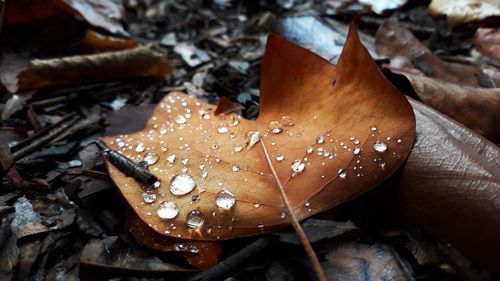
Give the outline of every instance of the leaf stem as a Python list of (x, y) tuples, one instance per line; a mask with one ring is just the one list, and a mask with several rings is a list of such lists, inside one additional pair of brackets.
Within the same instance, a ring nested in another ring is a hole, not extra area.
[(261, 138), (260, 142), (262, 146), (267, 162), (270, 168), (278, 186), (281, 196), (287, 211), (289, 220), (298, 236), (311, 263), (315, 273), (319, 281), (328, 281), (325, 275), (317, 256), (301, 226), (297, 219), (293, 210), (287, 198), (286, 194), (284, 190), (284, 186), (281, 182), (273, 165), (268, 152), (264, 143), (263, 139)]

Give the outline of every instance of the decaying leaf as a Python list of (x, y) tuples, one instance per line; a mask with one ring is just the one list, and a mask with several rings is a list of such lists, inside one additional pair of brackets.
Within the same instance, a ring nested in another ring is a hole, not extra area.
[(127, 222), (130, 232), (134, 238), (139, 244), (160, 252), (176, 252), (180, 254), (192, 265), (197, 268), (206, 269), (218, 264), (222, 250), (222, 246), (220, 242), (185, 240), (178, 239), (162, 235), (156, 232), (147, 225), (133, 212), (129, 212), (127, 218)]
[(415, 279), (412, 276), (411, 270), (408, 265), (405, 265), (395, 252), (390, 250), (389, 246), (380, 244), (370, 245), (355, 243), (341, 243), (333, 247), (326, 257), (326, 261), (322, 264), (326, 274), (330, 280), (344, 280), (348, 281), (367, 280), (384, 280), (411, 281)]
[(446, 15), (447, 25), (453, 26), (465, 23), (474, 22), (496, 18), (497, 20), (500, 15), (500, 2), (497, 0), (457, 0), (453, 1), (443, 0), (432, 0), (429, 6), (429, 11), (433, 16)]
[(439, 238), (443, 243), (450, 243), (477, 264), (487, 267), (493, 272), (499, 273), (497, 254), (500, 250), (498, 235), (500, 231), (500, 214), (498, 210), (500, 203), (500, 150), (497, 146), (447, 117), (416, 101), (411, 101), (417, 120), (417, 135), (415, 144), (402, 170), (400, 185), (394, 190), (397, 194), (394, 201), (398, 207), (397, 212), (413, 223)]
[(376, 38), (376, 47), (379, 55), (391, 57), (391, 63), (387, 66), (391, 71), (405, 76), (410, 82), (419, 98), (425, 103), (433, 107), (473, 129), (493, 141), (500, 141), (500, 110), (500, 88), (482, 88), (480, 78), (483, 74), (477, 66), (443, 62), (440, 58), (433, 54), (414, 37), (409, 30), (385, 22), (378, 31)]
[[(26, 67), (14, 67), (8, 79), (4, 79), (4, 75), (0, 75), (3, 85), (11, 92), (22, 92), (49, 86), (55, 86), (84, 84), (101, 81), (119, 80), (127, 78), (153, 76), (160, 76), (170, 72), (171, 68), (163, 54), (145, 46), (119, 51), (87, 55), (75, 56), (41, 60), (37, 59), (32, 60)], [(8, 60), (6, 63), (7, 67), (11, 64)]]
[(11, 25), (22, 24), (28, 22), (35, 22), (38, 20), (62, 14), (70, 14), (80, 16), (86, 20), (90, 24), (107, 30), (112, 33), (126, 35), (127, 33), (121, 24), (122, 16), (121, 6), (118, 1), (92, 0), (51, 0), (41, 1), (17, 0), (8, 3), (5, 15), (5, 25)]
[(477, 49), (482, 53), (487, 56), (496, 60), (500, 60), (500, 28), (479, 28), (476, 32), (474, 40), (474, 44)]
[(405, 98), (383, 76), (367, 51), (360, 42), (355, 27), (351, 29), (338, 65), (332, 65), (316, 55), (277, 36), (270, 35), (262, 65), (261, 92), (261, 111), (256, 121), (246, 120), (234, 114), (219, 116), (213, 114), (215, 107), (180, 93), (171, 93), (160, 103), (143, 131), (132, 134), (103, 138), (107, 144), (137, 162), (145, 160), (149, 165), (149, 170), (162, 180), (153, 187), (142, 186), (107, 162), (112, 179), (138, 216), (159, 233), (180, 238), (203, 240), (214, 240), (259, 234), (283, 227), (288, 223), (276, 183), (261, 146), (266, 146), (279, 181), (285, 185), (286, 195), (298, 218), (302, 219), (330, 208), (362, 193), (383, 181), (395, 171), (410, 150), (414, 136), (414, 116)]

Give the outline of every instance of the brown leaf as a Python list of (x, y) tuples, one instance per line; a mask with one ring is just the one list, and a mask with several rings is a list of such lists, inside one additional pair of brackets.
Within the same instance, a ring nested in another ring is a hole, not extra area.
[(477, 49), (482, 53), (487, 56), (493, 59), (500, 60), (500, 28), (479, 28), (476, 32), (474, 40), (474, 44)]
[[(11, 75), (17, 79), (3, 79), (4, 75), (0, 75), (3, 85), (11, 92), (22, 92), (49, 86), (75, 85), (103, 81), (118, 80), (127, 78), (153, 76), (161, 76), (171, 71), (171, 67), (168, 63), (165, 55), (156, 51), (149, 47), (142, 46), (136, 48), (119, 51), (96, 54), (49, 59), (40, 60), (36, 59), (32, 60), (27, 67), (23, 68), (19, 67), (12, 67), (16, 70), (10, 70), (18, 75)], [(8, 67), (10, 62), (5, 62)]]
[(457, 0), (453, 1), (443, 0), (432, 0), (429, 6), (429, 11), (432, 16), (446, 15), (447, 25), (452, 26), (472, 22), (477, 22), (487, 20), (491, 20), (493, 23), (500, 15), (500, 3), (496, 0)]
[(369, 245), (357, 243), (341, 243), (333, 247), (326, 256), (326, 261), (322, 264), (329, 280), (357, 281), (358, 280), (386, 280), (409, 281), (413, 279), (410, 269), (401, 262), (395, 251), (390, 249), (389, 246), (381, 244)]
[(217, 264), (218, 264), (222, 250), (222, 246), (220, 242), (186, 240), (178, 239), (159, 234), (147, 225), (133, 212), (129, 212), (127, 218), (127, 224), (130, 232), (134, 238), (139, 244), (160, 252), (177, 252), (180, 254), (193, 266), (200, 269), (207, 269)]
[(94, 53), (110, 51), (117, 51), (137, 47), (138, 44), (137, 41), (131, 39), (119, 38), (110, 36), (106, 36), (91, 30), (87, 30), (83, 38), (79, 41), (74, 43), (69, 46), (64, 46), (67, 48), (75, 49), (81, 52), (90, 53)]
[[(440, 58), (434, 55), (413, 36), (409, 30), (385, 22), (377, 32), (376, 41), (376, 47), (378, 54), (391, 57), (391, 63), (388, 67), (391, 71), (403, 75), (409, 80), (418, 96), (425, 103), (435, 108), (462, 123), (493, 141), (500, 141), (500, 110), (500, 88), (480, 88), (478, 78), (480, 69), (472, 65), (467, 66), (443, 62)], [(422, 59), (416, 62), (415, 53)]]
[(138, 216), (159, 233), (182, 238), (201, 240), (214, 240), (259, 234), (286, 226), (288, 222), (283, 213), (282, 200), (259, 141), (270, 151), (273, 165), (298, 218), (303, 219), (354, 197), (382, 182), (394, 172), (409, 152), (414, 138), (414, 118), (410, 106), (400, 92), (385, 79), (359, 40), (356, 29), (352, 27), (337, 67), (316, 55), (277, 36), (269, 36), (265, 57), (262, 62), (261, 95), (261, 111), (257, 120), (245, 120), (236, 115), (214, 116), (215, 107), (179, 93), (172, 93), (160, 103), (143, 131), (132, 134), (103, 138), (107, 144), (137, 162), (144, 159), (150, 162), (149, 170), (162, 180), (158, 189), (143, 187), (107, 162), (110, 176)]
[(42, 1), (16, 0), (8, 3), (4, 21), (6, 25), (13, 25), (36, 21), (41, 19), (63, 14), (70, 14), (84, 18), (91, 25), (102, 28), (112, 33), (126, 35), (128, 34), (123, 28), (121, 21), (123, 17), (121, 10), (121, 6), (118, 1), (95, 0), (50, 0)]
[(417, 135), (415, 144), (403, 168), (399, 187), (395, 189), (397, 195), (394, 202), (398, 207), (397, 212), (413, 223), (439, 238), (442, 242), (451, 244), (477, 264), (482, 265), (499, 274), (497, 254), (500, 250), (498, 235), (500, 231), (500, 213), (498, 209), (500, 205), (500, 151), (497, 146), (447, 117), (416, 101), (411, 101), (417, 121)]

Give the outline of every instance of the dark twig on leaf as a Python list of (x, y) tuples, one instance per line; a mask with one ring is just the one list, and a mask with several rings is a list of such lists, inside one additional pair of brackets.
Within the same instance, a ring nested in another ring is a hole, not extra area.
[(248, 261), (252, 259), (258, 254), (262, 252), (271, 243), (272, 239), (268, 237), (262, 237), (228, 258), (215, 266), (207, 270), (202, 272), (188, 281), (210, 281), (223, 280), (227, 277), (232, 273), (237, 271), (243, 267)]

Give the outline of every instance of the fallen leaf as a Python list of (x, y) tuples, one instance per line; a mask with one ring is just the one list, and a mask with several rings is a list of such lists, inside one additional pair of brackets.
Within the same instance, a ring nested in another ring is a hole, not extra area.
[(322, 263), (323, 268), (329, 280), (343, 280), (347, 281), (368, 280), (386, 280), (409, 281), (414, 280), (410, 266), (405, 264), (389, 246), (381, 244), (370, 245), (351, 242), (336, 244), (326, 256), (326, 261)]
[(436, 16), (445, 15), (448, 26), (455, 26), (461, 24), (486, 20), (491, 20), (493, 23), (500, 15), (500, 2), (496, 0), (457, 0), (453, 1), (443, 0), (432, 0), (429, 6), (429, 11), (432, 16)]
[(332, 65), (318, 56), (277, 36), (270, 35), (262, 64), (261, 93), (261, 111), (257, 120), (246, 120), (236, 115), (214, 116), (215, 107), (179, 93), (171, 93), (160, 102), (144, 130), (133, 134), (108, 137), (103, 139), (109, 146), (137, 162), (144, 160), (149, 163), (149, 170), (161, 180), (155, 188), (142, 186), (107, 162), (107, 167), (114, 182), (138, 216), (160, 234), (196, 240), (215, 240), (254, 235), (284, 227), (288, 224), (279, 191), (261, 145), (267, 147), (279, 181), (284, 183), (286, 195), (298, 218), (302, 219), (323, 211), (360, 194), (382, 182), (394, 172), (405, 158), (411, 147), (414, 136), (414, 116), (408, 103), (398, 90), (386, 80), (359, 40), (356, 29), (352, 27), (338, 65)]
[(15, 68), (15, 79), (5, 79), (0, 75), (3, 85), (11, 92), (22, 92), (49, 86), (56, 86), (84, 84), (101, 81), (119, 80), (136, 77), (157, 76), (161, 76), (171, 71), (171, 67), (168, 63), (165, 55), (150, 48), (145, 46), (119, 51), (95, 54), (48, 59), (35, 59), (30, 62), (28, 66), (24, 67)]
[(496, 60), (500, 60), (500, 28), (479, 28), (476, 32), (474, 39), (474, 45), (480, 52), (489, 57)]
[(8, 4), (6, 9), (4, 21), (6, 25), (12, 25), (21, 24), (29, 22), (34, 22), (41, 19), (68, 13), (76, 16), (80, 16), (93, 26), (102, 28), (112, 33), (124, 35), (128, 34), (123, 28), (121, 21), (123, 17), (119, 1), (95, 0), (47, 0), (42, 2), (38, 1), (22, 0), (17, 0)]
[(106, 36), (91, 30), (88, 30), (82, 39), (64, 48), (75, 49), (81, 52), (90, 53), (96, 53), (110, 51), (115, 51), (133, 48), (138, 46), (138, 42), (134, 40), (109, 36)]
[(399, 8), (406, 4), (408, 0), (359, 0), (359, 2), (370, 7), (372, 11), (378, 14), (382, 14), (387, 11), (390, 10), (394, 10)]
[(90, 241), (83, 250), (80, 263), (80, 277), (85, 280), (89, 280), (98, 276), (104, 279), (120, 277), (125, 277), (138, 276), (142, 277), (171, 278), (175, 280), (192, 276), (196, 271), (181, 268), (175, 265), (164, 262), (160, 259), (151, 255), (144, 251), (127, 243), (120, 238), (115, 236), (111, 236), (103, 239), (95, 239)]
[[(350, 231), (357, 229), (357, 227), (350, 221), (345, 222), (341, 221), (323, 220), (310, 218), (303, 223), (301, 225), (305, 233), (308, 238), (309, 242), (313, 243), (324, 239), (331, 238), (338, 236)], [(295, 233), (291, 232), (278, 232), (279, 237), (281, 242), (290, 243), (300, 245), (300, 242), (298, 237)]]
[(222, 246), (220, 242), (186, 240), (178, 239), (159, 234), (152, 229), (147, 225), (133, 212), (129, 212), (127, 218), (127, 223), (129, 231), (137, 242), (139, 244), (160, 252), (176, 252), (183, 256), (192, 266), (201, 269), (207, 269), (219, 263), (221, 252), (222, 254)]
[(500, 214), (498, 210), (500, 203), (500, 150), (497, 146), (463, 126), (419, 102), (411, 100), (417, 122), (417, 134), (414, 146), (403, 168), (398, 188), (393, 189), (397, 195), (394, 202), (398, 207), (396, 212), (414, 224), (432, 234), (444, 243), (450, 243), (477, 264), (488, 268), (493, 272), (499, 273), (497, 254), (500, 250), (498, 235), (500, 231)]
[(376, 36), (376, 47), (378, 54), (392, 58), (390, 64), (386, 67), (395, 73), (403, 75), (408, 79), (419, 98), (425, 103), (435, 108), (462, 123), (493, 141), (500, 141), (500, 110), (500, 88), (484, 88), (480, 87), (479, 75), (481, 70), (477, 67), (469, 65), (462, 65), (444, 62), (438, 57), (433, 54), (414, 37), (409, 30), (385, 22), (379, 29)]

